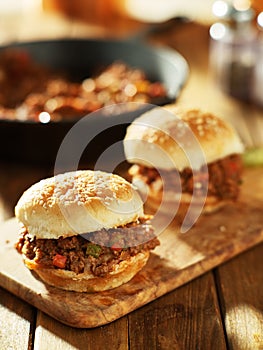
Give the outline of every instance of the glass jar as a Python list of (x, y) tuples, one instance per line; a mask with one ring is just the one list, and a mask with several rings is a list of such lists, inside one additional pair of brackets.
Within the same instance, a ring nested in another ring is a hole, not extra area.
[(262, 12), (258, 15), (257, 19), (259, 30), (258, 42), (257, 47), (257, 58), (255, 66), (254, 75), (253, 96), (253, 100), (256, 104), (261, 106), (262, 108), (263, 106), (263, 12)]
[(231, 7), (226, 14), (220, 21), (213, 24), (210, 28), (210, 64), (214, 78), (216, 82), (222, 90), (232, 96), (246, 101), (250, 101), (252, 97), (254, 72), (257, 53), (257, 31), (253, 24), (254, 12), (251, 8), (240, 11)]

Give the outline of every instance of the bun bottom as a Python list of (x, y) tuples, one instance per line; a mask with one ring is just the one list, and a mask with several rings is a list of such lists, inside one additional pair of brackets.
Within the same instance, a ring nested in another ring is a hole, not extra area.
[(86, 272), (79, 274), (74, 273), (76, 272), (60, 269), (34, 268), (31, 261), (24, 258), (24, 262), (27, 267), (32, 270), (47, 284), (67, 291), (86, 292), (91, 293), (109, 290), (118, 287), (132, 279), (144, 266), (147, 262), (151, 252), (147, 251), (145, 252), (141, 252), (127, 260), (122, 261), (116, 266), (114, 270), (105, 276), (101, 277), (95, 276), (90, 272)]
[[(192, 196), (188, 194), (182, 194), (179, 203), (177, 207), (175, 202), (171, 200), (166, 201), (165, 205), (161, 206), (162, 202), (162, 193), (150, 192), (148, 195), (147, 200), (145, 204), (145, 212), (154, 215), (159, 209), (162, 214), (168, 213), (171, 214), (170, 212), (171, 208), (175, 207), (176, 212), (174, 213), (174, 217), (178, 222), (182, 222), (190, 206)], [(194, 213), (197, 208), (201, 210), (200, 214), (211, 214), (219, 210), (227, 204), (231, 202), (226, 200), (221, 200), (213, 196), (208, 196), (205, 198), (200, 198), (200, 200), (195, 202), (191, 204)], [(174, 194), (171, 193), (171, 196), (167, 195), (171, 198)]]

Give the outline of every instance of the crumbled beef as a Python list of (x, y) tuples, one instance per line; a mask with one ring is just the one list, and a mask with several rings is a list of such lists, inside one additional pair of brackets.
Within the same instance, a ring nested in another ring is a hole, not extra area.
[(154, 234), (153, 228), (145, 218), (141, 218), (135, 223), (131, 223), (125, 226), (109, 229), (104, 229), (94, 232), (65, 238), (61, 237), (57, 239), (41, 239), (31, 238), (24, 227), (22, 230), (20, 238), (16, 245), (17, 250), (25, 255), (28, 259), (33, 260), (40, 266), (51, 268), (57, 268), (53, 263), (55, 255), (66, 257), (65, 269), (74, 272), (78, 274), (87, 271), (91, 272), (96, 276), (103, 276), (113, 270), (115, 265), (125, 260), (129, 260), (133, 256), (142, 251), (148, 251), (153, 249), (161, 243)]
[(198, 182), (200, 184), (199, 191), (200, 196), (206, 194), (206, 186), (202, 185), (208, 181), (208, 189), (207, 196), (214, 196), (220, 199), (229, 199), (236, 200), (238, 196), (241, 181), (242, 165), (241, 157), (235, 154), (207, 165), (208, 172), (206, 171), (206, 167), (202, 167), (199, 171), (195, 171), (195, 173), (189, 168), (184, 169), (183, 171), (179, 173), (180, 178), (174, 170), (170, 171), (166, 171), (162, 170), (160, 173), (155, 169), (139, 165), (131, 170), (131, 175), (139, 176), (143, 181), (149, 185), (153, 185), (155, 181), (161, 177), (164, 179), (166, 188), (170, 189), (172, 188), (175, 192), (180, 191), (183, 193), (187, 193), (192, 194), (194, 182)]
[(157, 103), (167, 98), (167, 90), (162, 82), (157, 81), (153, 82), (148, 79), (144, 71), (137, 67), (132, 67), (123, 62), (115, 61), (104, 67), (95, 67), (91, 75), (87, 78), (76, 81), (65, 72), (42, 65), (34, 59), (26, 49), (10, 49), (0, 50), (0, 118), (14, 120), (19, 119), (39, 122), (40, 112), (46, 112), (50, 115), (51, 121), (58, 121), (72, 119), (77, 119), (106, 106), (113, 104), (132, 102), (138, 102), (138, 97), (140, 102)]

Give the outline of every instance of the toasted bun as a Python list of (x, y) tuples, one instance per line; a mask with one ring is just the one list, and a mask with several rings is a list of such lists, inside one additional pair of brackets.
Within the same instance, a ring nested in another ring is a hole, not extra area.
[(222, 119), (217, 117), (210, 113), (206, 113), (196, 109), (186, 110), (179, 109), (175, 105), (171, 104), (164, 107), (157, 107), (145, 113), (134, 121), (128, 128), (124, 141), (124, 149), (126, 158), (129, 162), (167, 170), (176, 169), (180, 171), (187, 167), (196, 168), (223, 158), (231, 154), (238, 154), (243, 152), (243, 146), (237, 134), (233, 128)]
[[(204, 198), (200, 198), (199, 202), (192, 203), (192, 210), (195, 210), (196, 206), (200, 207), (202, 214), (208, 214), (213, 213), (217, 211), (223, 207), (228, 203), (230, 203), (230, 201), (219, 199), (214, 196), (207, 196)], [(167, 201), (164, 207), (161, 206), (162, 198), (161, 193), (158, 194), (154, 191), (149, 190), (147, 200), (145, 204), (145, 210), (149, 213), (153, 214), (160, 210), (164, 213), (167, 213), (167, 211), (174, 207), (174, 203), (172, 200), (171, 202)], [(188, 194), (182, 194), (181, 196), (179, 205), (176, 212), (174, 215), (177, 219), (182, 220), (185, 216), (190, 206), (191, 200), (192, 200), (192, 196)], [(171, 191), (171, 196), (174, 195)]]
[(36, 268), (35, 264), (31, 261), (25, 258), (24, 261), (28, 268), (33, 269), (36, 274), (46, 283), (52, 286), (69, 291), (84, 292), (90, 292), (90, 293), (103, 291), (118, 287), (132, 279), (143, 267), (147, 263), (150, 253), (148, 252), (141, 252), (127, 260), (125, 260), (116, 265), (115, 269), (107, 275), (102, 277), (97, 277), (90, 273), (86, 272), (79, 274), (73, 273), (75, 272), (59, 269)]
[(40, 181), (25, 191), (15, 207), (15, 214), (18, 219), (27, 229), (29, 234), (36, 237), (45, 239), (71, 236), (83, 233), (96, 231), (105, 228), (110, 228), (123, 225), (137, 220), (137, 218), (143, 215), (143, 203), (140, 197), (131, 184), (119, 176), (99, 171), (83, 170), (70, 172)]

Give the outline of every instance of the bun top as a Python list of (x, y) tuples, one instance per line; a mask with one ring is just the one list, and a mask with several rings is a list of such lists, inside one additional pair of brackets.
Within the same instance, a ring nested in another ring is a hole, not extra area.
[(139, 195), (131, 184), (118, 175), (99, 171), (83, 170), (66, 173), (42, 180), (35, 184), (25, 191), (19, 200), (15, 208), (15, 214), (18, 219), (27, 229), (29, 234), (38, 238), (55, 238), (71, 236), (83, 233), (93, 232), (105, 228), (110, 228), (124, 225), (130, 222), (136, 221), (139, 217), (143, 215), (143, 203)]
[(126, 158), (129, 162), (166, 170), (171, 170), (175, 168), (181, 171), (187, 167), (194, 169), (199, 169), (202, 165), (216, 161), (232, 154), (238, 154), (243, 152), (243, 146), (236, 132), (232, 126), (222, 119), (210, 113), (201, 111), (197, 109), (185, 110), (179, 108), (172, 104), (161, 107), (156, 107), (145, 113), (135, 120), (127, 129), (126, 135), (124, 139), (124, 149)]

